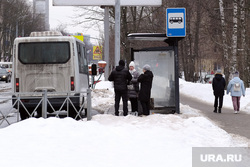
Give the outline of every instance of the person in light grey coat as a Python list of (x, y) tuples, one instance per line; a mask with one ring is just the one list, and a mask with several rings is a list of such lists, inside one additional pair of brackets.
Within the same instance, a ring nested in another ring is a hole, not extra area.
[(234, 113), (237, 114), (240, 110), (240, 99), (242, 95), (245, 96), (245, 89), (243, 81), (239, 78), (239, 73), (236, 71), (234, 74), (234, 78), (230, 81), (227, 87), (227, 93), (228, 95), (230, 91), (231, 92), (232, 100), (234, 109)]
[(136, 111), (137, 113), (138, 111), (138, 96), (139, 88), (139, 84), (137, 80), (140, 74), (135, 69), (135, 64), (132, 60), (129, 65), (129, 71), (132, 76), (132, 80), (130, 82), (128, 86), (128, 97), (131, 103), (132, 113), (134, 116)]

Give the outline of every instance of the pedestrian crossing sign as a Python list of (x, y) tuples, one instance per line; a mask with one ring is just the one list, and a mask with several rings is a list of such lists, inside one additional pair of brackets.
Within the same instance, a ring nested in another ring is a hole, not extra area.
[(100, 46), (93, 46), (93, 60), (102, 60), (102, 47)]

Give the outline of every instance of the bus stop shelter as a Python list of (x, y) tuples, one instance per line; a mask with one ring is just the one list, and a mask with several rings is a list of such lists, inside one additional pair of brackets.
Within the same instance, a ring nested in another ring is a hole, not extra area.
[(136, 69), (140, 72), (142, 72), (142, 68), (145, 64), (149, 64), (154, 75), (151, 93), (151, 97), (153, 102), (153, 108), (152, 110), (156, 113), (180, 113), (179, 104), (180, 103), (179, 96), (179, 77), (178, 54), (178, 41), (183, 39), (179, 37), (167, 38), (166, 34), (156, 33), (135, 33), (133, 34), (129, 34), (128, 37), (129, 40), (133, 40), (156, 41), (161, 41), (167, 43), (166, 47), (143, 48), (135, 49), (131, 48), (131, 60), (135, 61)]

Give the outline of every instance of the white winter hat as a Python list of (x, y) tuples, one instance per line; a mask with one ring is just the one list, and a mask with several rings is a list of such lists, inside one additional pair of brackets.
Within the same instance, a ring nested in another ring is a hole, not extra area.
[(135, 68), (135, 64), (132, 60), (129, 65), (129, 67), (132, 66)]

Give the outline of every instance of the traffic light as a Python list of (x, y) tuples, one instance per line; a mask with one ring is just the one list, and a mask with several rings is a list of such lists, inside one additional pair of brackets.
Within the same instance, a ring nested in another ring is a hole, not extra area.
[(97, 75), (97, 65), (96, 64), (92, 64), (91, 68), (92, 74), (93, 75)]

